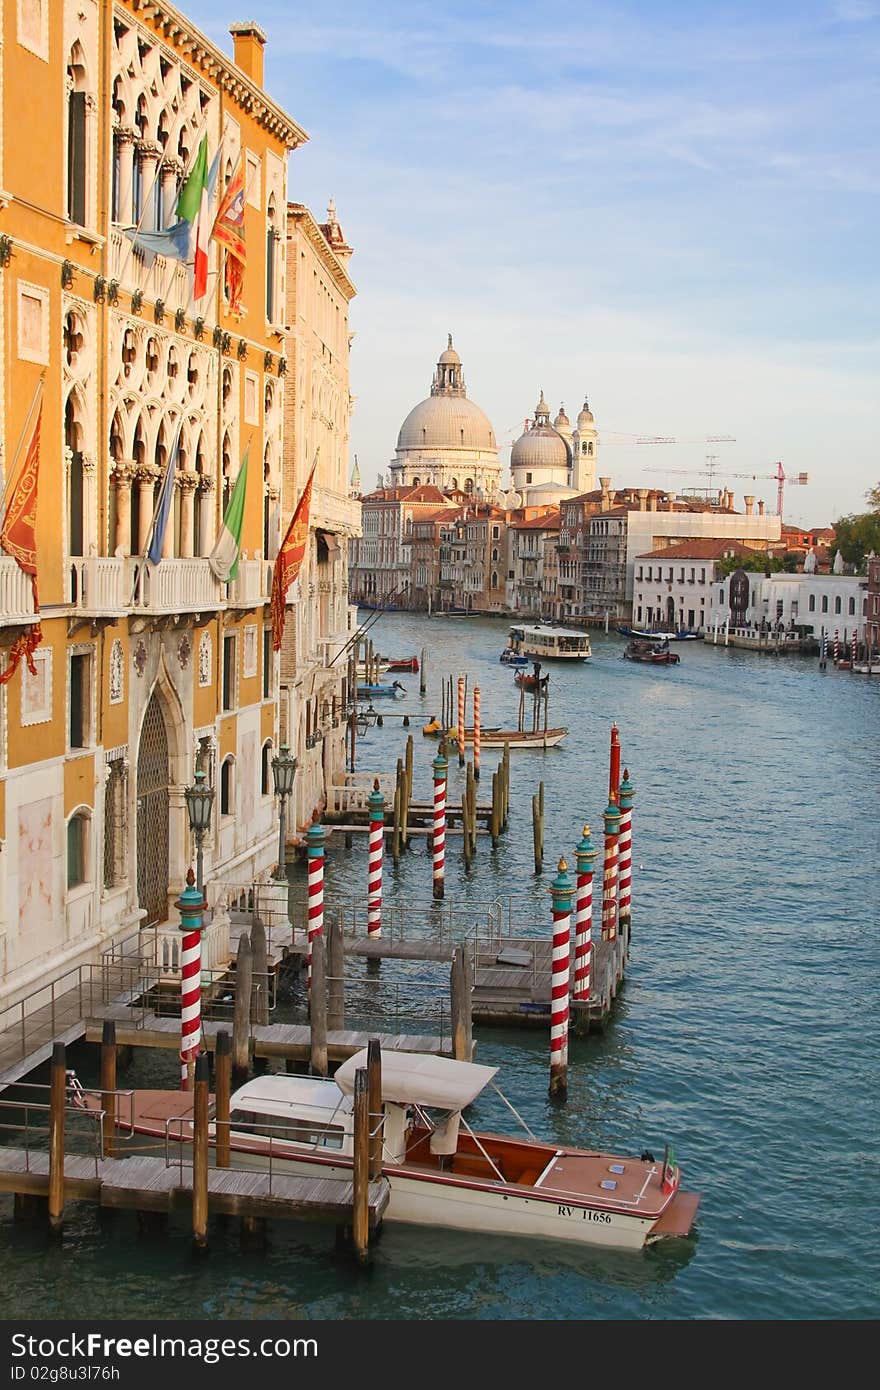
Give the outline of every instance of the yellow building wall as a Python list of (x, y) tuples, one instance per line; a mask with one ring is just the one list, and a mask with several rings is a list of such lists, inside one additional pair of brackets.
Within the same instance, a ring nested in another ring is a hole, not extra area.
[(42, 722), (21, 726), (22, 690), (26, 675), (24, 661), (16, 675), (5, 687), (7, 702), (7, 755), (9, 768), (15, 768), (63, 756), (66, 751), (67, 632), (65, 622), (44, 619), (41, 624), (43, 636), (41, 648), (52, 652), (52, 684), (51, 717)]
[(64, 767), (64, 812), (66, 818), (77, 806), (84, 805), (94, 808), (95, 796), (95, 761), (93, 755), (80, 755), (73, 759), (67, 760)]

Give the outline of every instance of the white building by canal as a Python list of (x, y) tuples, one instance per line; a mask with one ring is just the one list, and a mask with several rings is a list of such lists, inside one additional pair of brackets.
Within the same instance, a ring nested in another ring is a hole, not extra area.
[[(823, 630), (831, 637), (838, 631), (841, 639), (852, 636), (854, 627), (859, 641), (864, 641), (867, 615), (867, 577), (834, 574), (778, 573), (770, 575), (749, 574), (742, 580), (743, 570), (711, 584), (707, 631), (721, 630), (729, 620), (731, 627), (752, 627), (763, 630), (804, 628), (819, 639)], [(731, 608), (731, 584), (733, 580), (733, 604)]]

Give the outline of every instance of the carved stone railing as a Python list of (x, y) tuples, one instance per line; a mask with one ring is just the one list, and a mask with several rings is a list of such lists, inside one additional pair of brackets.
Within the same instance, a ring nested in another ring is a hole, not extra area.
[(0, 625), (28, 623), (34, 621), (34, 608), (31, 581), (30, 576), (24, 573), (15, 560), (9, 556), (0, 556)]
[(79, 611), (93, 615), (109, 616), (126, 611), (131, 597), (126, 562), (119, 557), (88, 557), (84, 558), (70, 558), (68, 569), (68, 602)]
[(228, 603), (231, 607), (242, 608), (255, 608), (268, 601), (270, 597), (273, 565), (261, 559), (241, 559), (237, 578), (228, 585)]
[(175, 614), (183, 612), (202, 612), (226, 607), (225, 588), (212, 572), (205, 558), (188, 559), (162, 559), (156, 567), (141, 559), (128, 562), (132, 611), (146, 615)]

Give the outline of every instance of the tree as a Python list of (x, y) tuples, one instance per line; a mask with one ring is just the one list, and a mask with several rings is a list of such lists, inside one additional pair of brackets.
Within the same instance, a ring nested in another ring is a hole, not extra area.
[(880, 512), (880, 483), (867, 490), (865, 496), (871, 511)]
[[(863, 572), (865, 557), (872, 551), (880, 554), (880, 508), (861, 514), (851, 514), (843, 517), (834, 522), (836, 546), (842, 553), (845, 562), (856, 567), (859, 573)], [(880, 489), (871, 489), (872, 493)]]
[(725, 578), (735, 571), (739, 569), (749, 572), (768, 574), (777, 572), (783, 569), (783, 559), (761, 551), (755, 551), (753, 555), (747, 556), (737, 555), (727, 556), (716, 562), (717, 570), (720, 576)]

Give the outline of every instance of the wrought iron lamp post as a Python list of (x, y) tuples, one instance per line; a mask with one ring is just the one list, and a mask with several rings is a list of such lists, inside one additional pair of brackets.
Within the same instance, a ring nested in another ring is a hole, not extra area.
[(275, 793), (280, 798), (279, 827), (279, 843), (278, 862), (275, 874), (276, 881), (287, 881), (286, 860), (286, 809), (287, 799), (293, 791), (294, 781), (298, 765), (296, 757), (291, 756), (288, 745), (282, 744), (278, 753), (271, 762)]
[(194, 784), (186, 788), (184, 794), (186, 802), (190, 827), (195, 837), (197, 850), (196, 887), (199, 893), (203, 893), (203, 845), (205, 836), (210, 826), (215, 789), (206, 783), (206, 773), (202, 770), (197, 770), (194, 775)]

